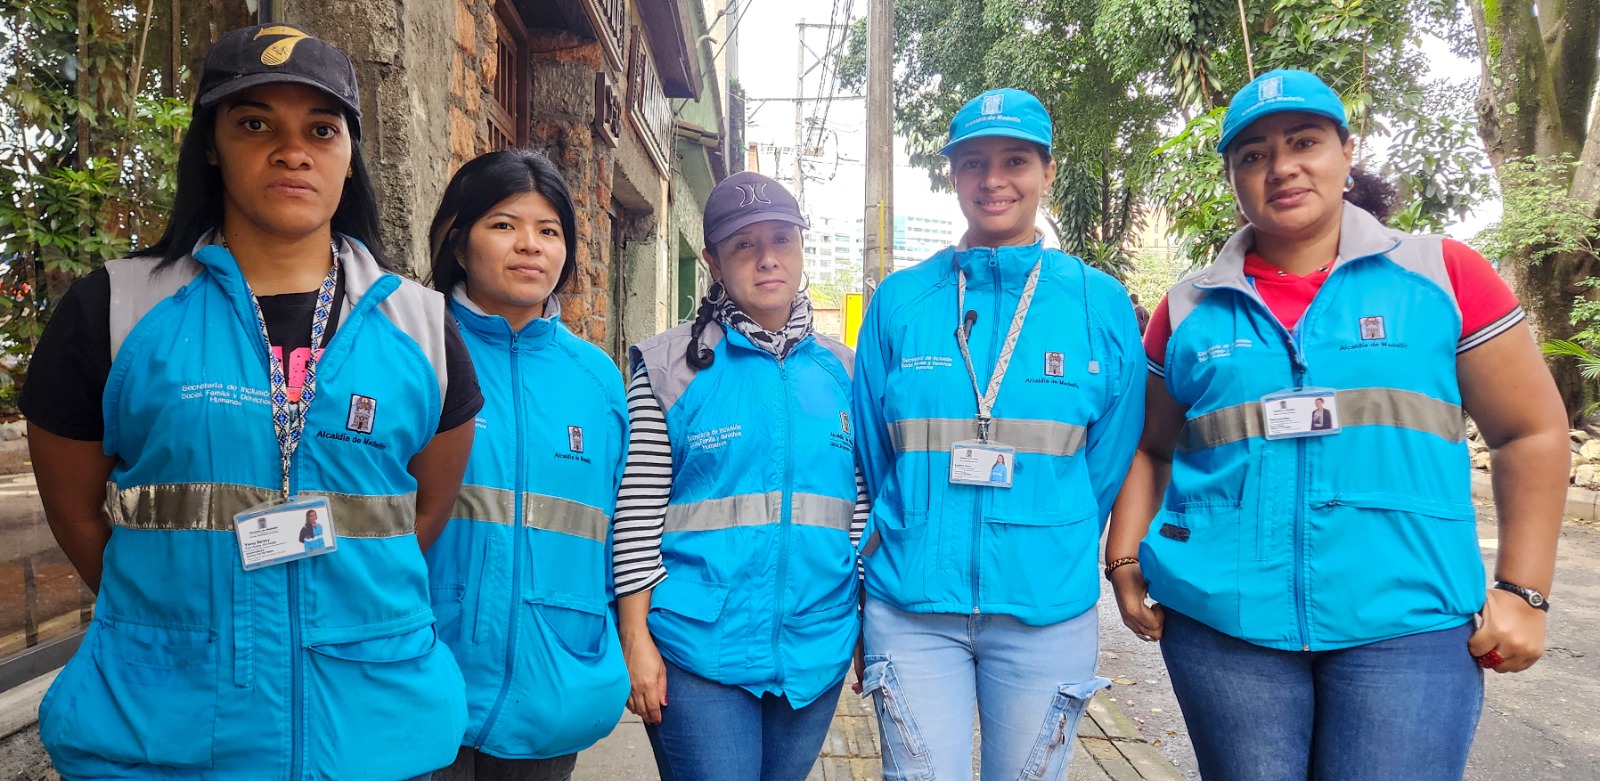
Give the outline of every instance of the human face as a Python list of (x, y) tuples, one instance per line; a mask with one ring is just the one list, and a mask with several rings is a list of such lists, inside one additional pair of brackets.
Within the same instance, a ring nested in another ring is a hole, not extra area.
[(1308, 239), (1338, 222), (1342, 209), (1344, 186), (1352, 163), (1353, 143), (1348, 137), (1341, 143), (1336, 124), (1322, 116), (1299, 112), (1280, 112), (1261, 118), (1242, 131), (1225, 155), (1228, 173), (1240, 211), (1259, 233), (1278, 239)]
[(535, 190), (511, 196), (495, 205), (471, 226), (464, 256), (459, 258), (466, 273), (467, 295), (487, 313), (504, 317), (514, 329), (519, 329), (532, 320), (543, 316), (546, 302), (558, 282), (567, 259), (565, 236), (559, 213), (547, 198)]
[(952, 182), (968, 224), (966, 238), (968, 246), (998, 247), (1027, 245), (1035, 242), (1035, 224), (1041, 198), (1054, 178), (1056, 168), (1053, 161), (1046, 164), (1036, 145), (1016, 139), (993, 136), (986, 136), (962, 142), (950, 154)]
[(291, 241), (327, 230), (339, 205), (353, 153), (345, 117), (337, 101), (320, 90), (300, 84), (268, 84), (243, 91), (219, 107), (211, 160), (219, 169), (224, 187), (224, 221), (229, 228)]
[(780, 220), (768, 220), (749, 225), (716, 245), (714, 252), (707, 248), (703, 253), (714, 279), (721, 281), (728, 295), (739, 308), (768, 331), (779, 331), (787, 322), (801, 281), (803, 257), (800, 227)]

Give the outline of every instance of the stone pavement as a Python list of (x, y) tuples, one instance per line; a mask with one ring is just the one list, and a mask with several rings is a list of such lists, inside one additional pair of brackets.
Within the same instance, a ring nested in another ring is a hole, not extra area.
[[(1068, 781), (1182, 781), (1182, 775), (1148, 742), (1103, 692), (1092, 701), (1080, 723), (1076, 746), (1068, 775)], [(876, 781), (881, 778), (880, 749), (876, 721), (868, 702), (845, 687), (821, 755), (806, 781)], [(628, 713), (609, 737), (580, 755), (573, 781), (657, 781), (658, 777), (643, 726), (638, 717)]]

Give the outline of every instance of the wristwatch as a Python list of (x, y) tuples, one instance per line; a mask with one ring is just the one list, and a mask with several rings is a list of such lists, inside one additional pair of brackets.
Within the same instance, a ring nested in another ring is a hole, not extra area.
[(1536, 590), (1526, 588), (1504, 581), (1499, 581), (1494, 584), (1495, 588), (1516, 594), (1525, 600), (1532, 607), (1542, 611), (1549, 612), (1550, 604), (1543, 594)]

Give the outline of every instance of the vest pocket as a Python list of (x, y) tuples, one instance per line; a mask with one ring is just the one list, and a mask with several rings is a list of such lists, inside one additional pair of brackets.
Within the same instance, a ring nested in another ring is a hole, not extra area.
[(1049, 511), (1002, 510), (986, 512), (981, 523), (980, 601), (989, 604), (1036, 608), (1049, 608), (1085, 599), (1098, 592), (1095, 551), (1099, 525), (1089, 523), (1097, 514), (1097, 504), (1091, 500), (1061, 510)]
[(696, 581), (678, 575), (668, 577), (654, 588), (648, 622), (651, 632), (664, 655), (676, 664), (702, 677), (718, 680), (722, 653), (722, 630), (715, 624), (722, 616), (729, 590), (724, 586)]
[(438, 638), (452, 645), (459, 644), (462, 639), (462, 627), (465, 591), (465, 586), (458, 585), (430, 588), (430, 597), (431, 607), (435, 617), (435, 626)]
[(563, 594), (546, 593), (532, 595), (526, 601), (534, 616), (568, 653), (577, 658), (592, 658), (601, 654), (606, 636), (606, 607), (602, 604)]
[(60, 709), (61, 719), (41, 719), (41, 739), (54, 751), (65, 749), (114, 762), (176, 768), (206, 768), (212, 765), (219, 680), (217, 633), (207, 630), (148, 626), (97, 618), (88, 651), (92, 664), (82, 665), (64, 693), (50, 703), (50, 710)]
[[(1153, 599), (1223, 632), (1237, 635), (1240, 626), (1241, 550), (1247, 546), (1253, 559), (1255, 541), (1242, 539), (1239, 507), (1198, 506), (1191, 512), (1175, 512), (1164, 509), (1156, 515), (1141, 545), (1140, 562)], [(1287, 591), (1291, 584), (1286, 579), (1277, 587), (1280, 592)]]

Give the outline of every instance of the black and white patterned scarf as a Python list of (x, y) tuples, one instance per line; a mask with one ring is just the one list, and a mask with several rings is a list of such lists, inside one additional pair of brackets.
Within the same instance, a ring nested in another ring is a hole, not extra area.
[(800, 290), (791, 304), (791, 315), (786, 325), (779, 331), (775, 332), (766, 330), (741, 310), (726, 293), (724, 286), (720, 283), (714, 283), (707, 295), (715, 306), (716, 318), (724, 326), (738, 331), (756, 345), (779, 358), (785, 357), (791, 349), (811, 332), (813, 321), (813, 308), (807, 291)]

